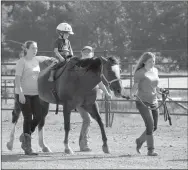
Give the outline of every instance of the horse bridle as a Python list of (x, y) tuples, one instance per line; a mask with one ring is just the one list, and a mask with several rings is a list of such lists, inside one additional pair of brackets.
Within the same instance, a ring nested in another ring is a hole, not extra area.
[[(102, 69), (101, 73), (102, 71), (101, 76), (103, 77), (107, 84), (107, 86), (109, 89), (112, 83), (117, 81), (121, 81), (121, 79), (119, 78), (114, 79), (110, 81), (108, 81), (103, 72), (103, 64), (102, 65)], [(99, 57), (102, 63), (103, 63), (103, 62), (102, 58), (104, 57), (101, 56)]]
[(112, 83), (117, 81), (121, 81), (121, 79), (117, 78), (110, 81), (109, 82), (103, 73), (102, 72), (102, 76), (106, 82), (108, 87), (110, 88), (110, 87)]

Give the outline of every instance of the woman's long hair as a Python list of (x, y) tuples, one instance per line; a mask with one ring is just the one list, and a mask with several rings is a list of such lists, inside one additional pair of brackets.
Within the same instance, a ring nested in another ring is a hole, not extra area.
[(30, 45), (36, 43), (37, 45), (37, 42), (29, 40), (30, 41), (27, 41), (23, 44), (21, 48), (22, 48), (22, 50), (20, 54), (22, 54), (22, 56), (25, 56), (27, 53), (26, 49), (29, 49)]
[(155, 55), (151, 52), (146, 52), (142, 54), (137, 63), (134, 69), (133, 74), (137, 73), (135, 72), (137, 71), (145, 66), (145, 62), (149, 59), (151, 58), (155, 58)]

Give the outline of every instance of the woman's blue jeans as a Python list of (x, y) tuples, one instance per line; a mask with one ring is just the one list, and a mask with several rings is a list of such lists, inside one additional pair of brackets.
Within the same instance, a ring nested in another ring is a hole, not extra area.
[(155, 110), (151, 110), (146, 107), (146, 106), (150, 106), (150, 108), (154, 108), (158, 106), (158, 102), (157, 104), (150, 104), (146, 102), (142, 102), (146, 105), (143, 105), (140, 101), (136, 101), (136, 107), (139, 111), (144, 121), (146, 128), (146, 135), (152, 135), (155, 130), (157, 129), (158, 121), (159, 109)]

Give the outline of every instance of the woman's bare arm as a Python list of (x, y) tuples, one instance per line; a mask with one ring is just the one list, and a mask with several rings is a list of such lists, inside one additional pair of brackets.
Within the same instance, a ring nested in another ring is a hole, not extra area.
[(18, 94), (24, 93), (23, 92), (21, 85), (21, 76), (16, 75), (15, 78), (15, 86), (18, 91)]

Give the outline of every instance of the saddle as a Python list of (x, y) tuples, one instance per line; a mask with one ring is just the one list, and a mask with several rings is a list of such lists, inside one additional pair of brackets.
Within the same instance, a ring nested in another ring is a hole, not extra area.
[(38, 81), (38, 85), (39, 97), (43, 100), (49, 103), (56, 103), (56, 99), (55, 97), (53, 101), (52, 99), (54, 95), (53, 94), (55, 93), (49, 93), (53, 88), (53, 92), (56, 88), (56, 83), (58, 79), (63, 73), (65, 69), (66, 65), (66, 63), (62, 64), (62, 66), (57, 68), (55, 71), (54, 80), (53, 82), (49, 82), (48, 80), (52, 67), (54, 67), (54, 63), (53, 63), (47, 67), (40, 72), (39, 74)]
[(54, 84), (54, 86), (51, 90), (52, 93), (56, 101), (56, 110), (55, 114), (58, 114), (59, 106), (59, 99), (56, 89), (56, 84), (55, 86), (56, 81), (63, 73), (66, 67), (67, 62), (65, 59), (65, 61), (60, 63), (56, 69), (55, 67), (55, 71), (54, 80), (52, 83)]

